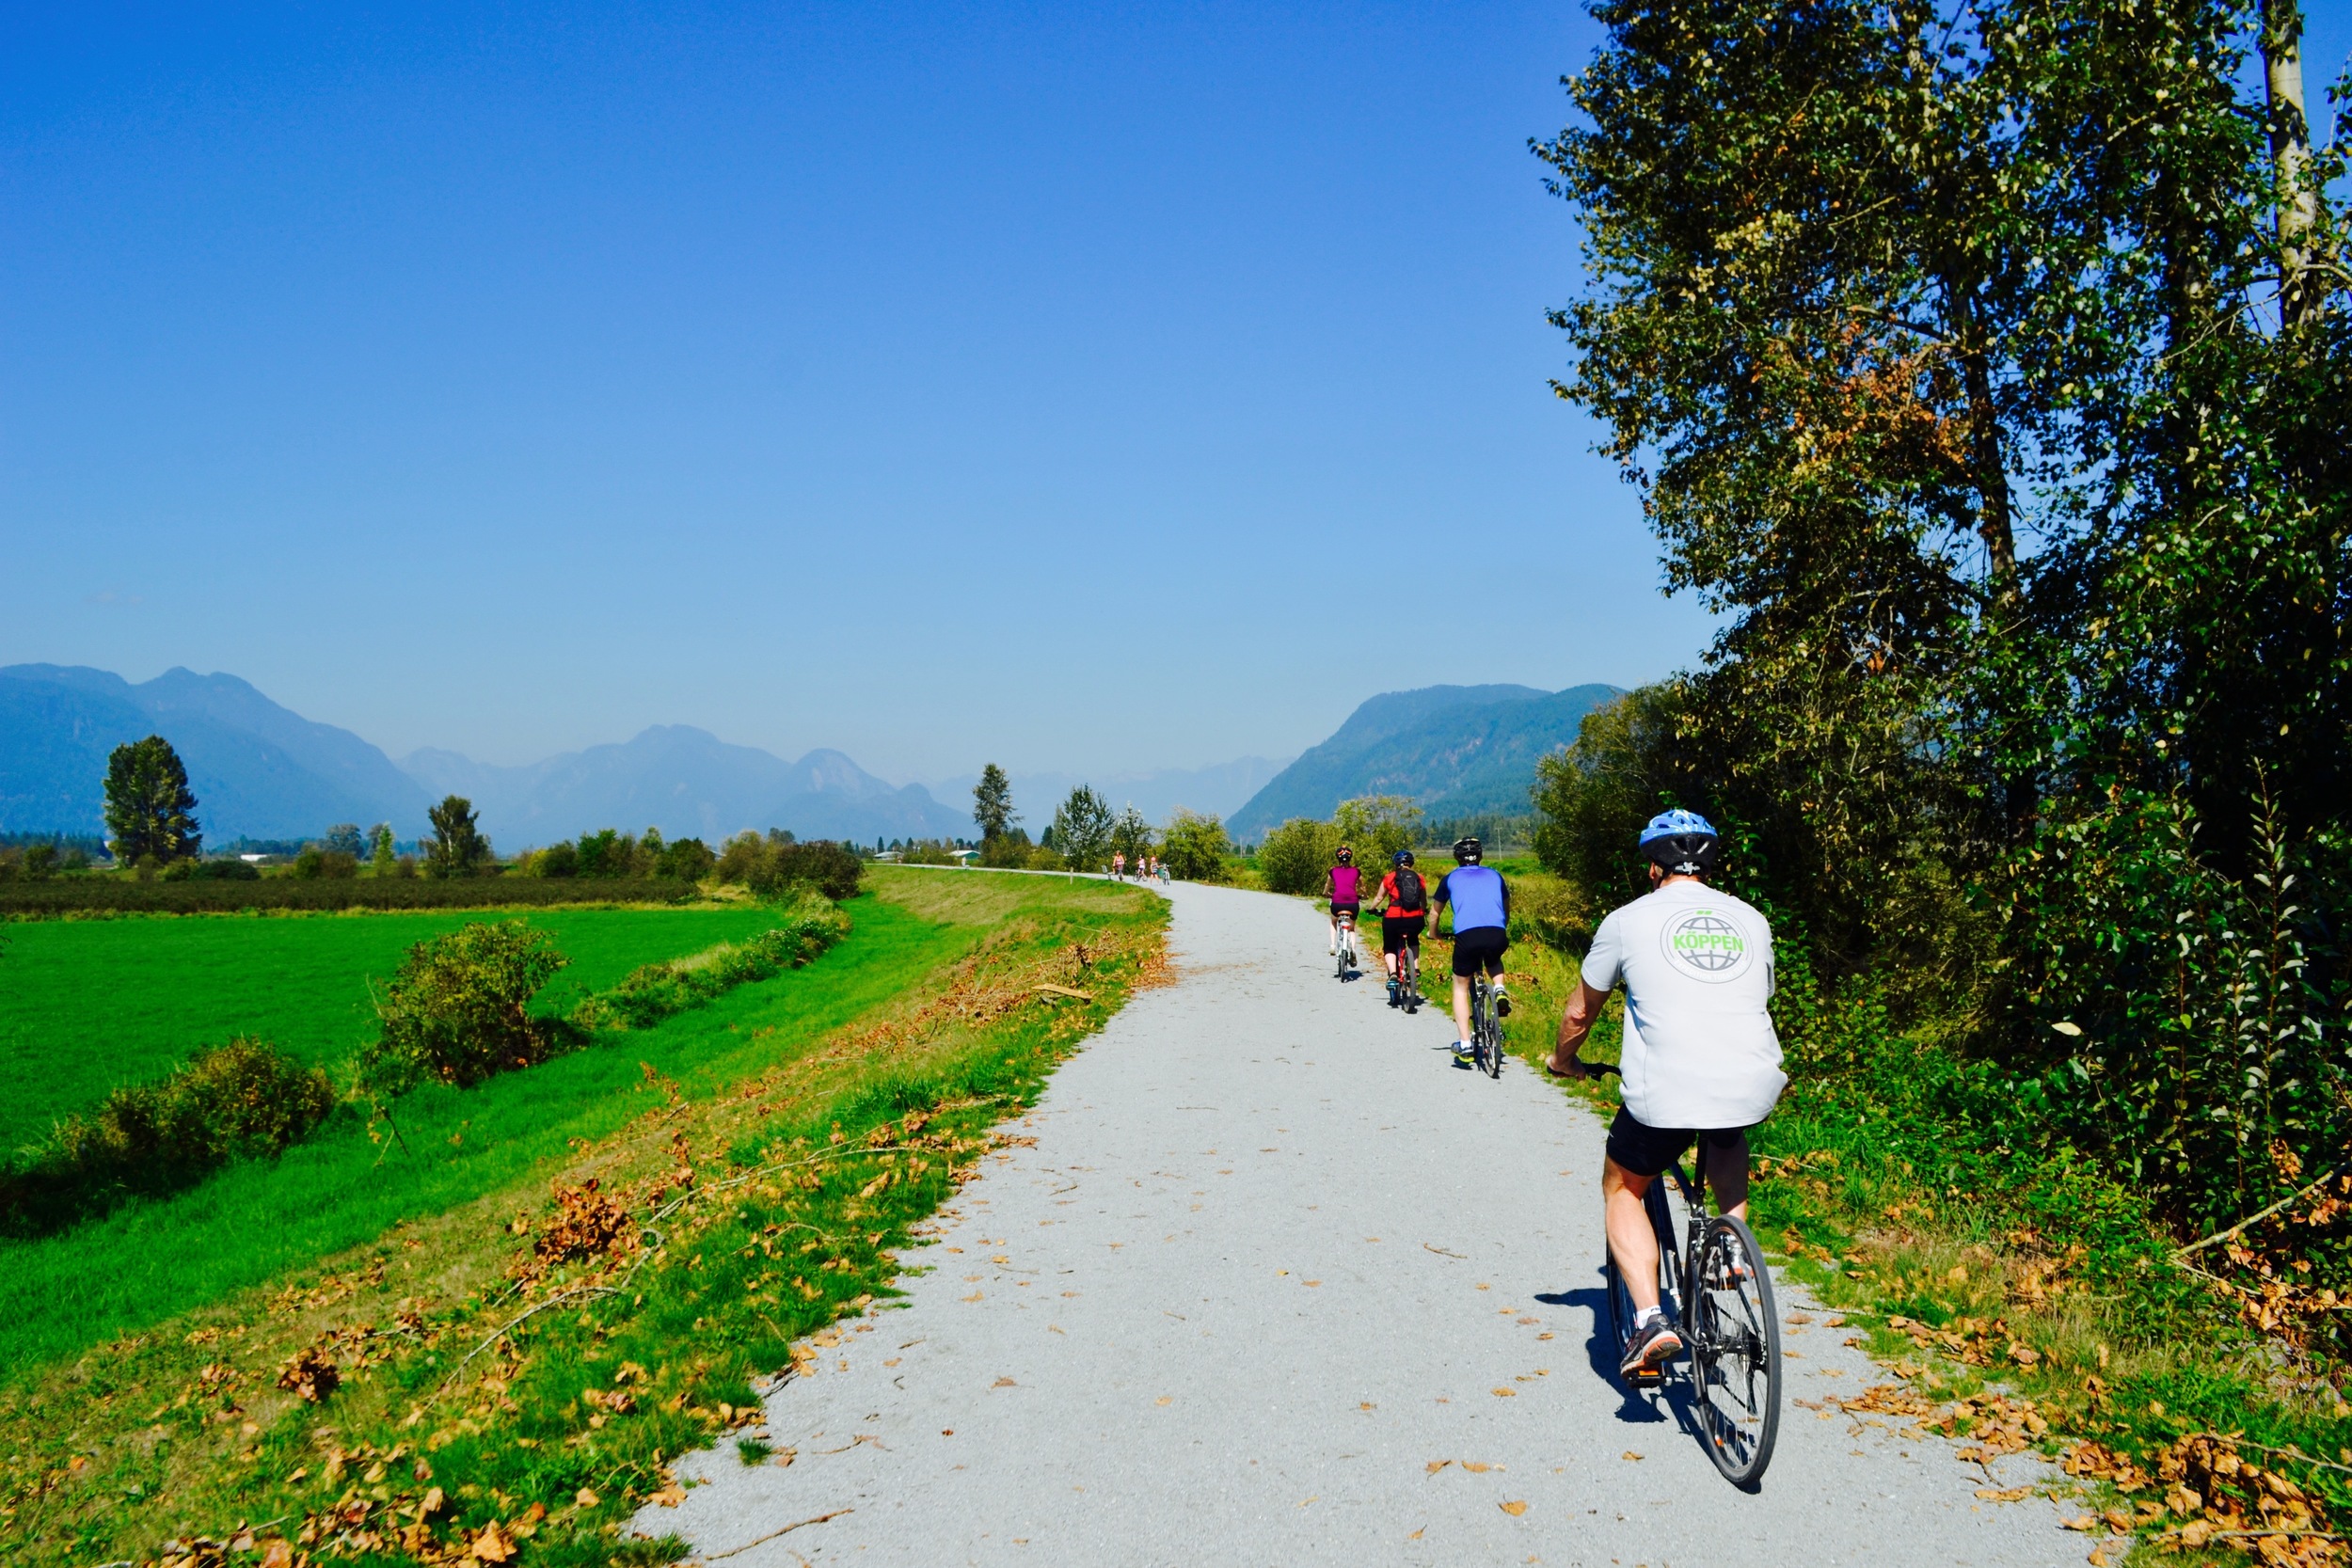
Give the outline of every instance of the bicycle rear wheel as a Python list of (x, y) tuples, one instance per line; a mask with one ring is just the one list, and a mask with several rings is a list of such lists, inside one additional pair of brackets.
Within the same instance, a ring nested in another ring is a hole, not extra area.
[(1779, 1324), (1769, 1268), (1750, 1229), (1737, 1218), (1719, 1216), (1708, 1221), (1698, 1249), (1690, 1333), (1697, 1418), (1710, 1460), (1733, 1484), (1753, 1490), (1772, 1459), (1780, 1418), (1782, 1361)]
[(1417, 1011), (1422, 1000), (1419, 990), (1418, 950), (1408, 943), (1400, 954), (1400, 971), (1403, 982), (1403, 997), (1404, 1008), (1409, 1016)]
[(1504, 1055), (1502, 1022), (1496, 1011), (1493, 985), (1489, 978), (1481, 981), (1484, 995), (1483, 1026), (1486, 1041), (1486, 1065), (1489, 1077), (1500, 1079)]

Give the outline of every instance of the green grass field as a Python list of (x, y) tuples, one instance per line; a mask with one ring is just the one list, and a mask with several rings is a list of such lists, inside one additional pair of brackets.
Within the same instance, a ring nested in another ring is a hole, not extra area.
[[(0, 1103), (0, 1153), (45, 1135), (56, 1118), (93, 1104), (119, 1084), (161, 1076), (199, 1048), (243, 1034), (269, 1039), (308, 1059), (330, 1065), (374, 1036), (368, 980), (392, 974), (408, 945), (473, 919), (507, 917), (498, 912), (342, 913), (262, 917), (174, 916), (11, 924), (0, 955), (0, 1077), (12, 1090)], [(750, 905), (719, 909), (533, 910), (516, 914), (548, 932), (573, 962), (542, 995), (550, 1006), (566, 1006), (587, 990), (608, 987), (639, 964), (671, 958), (766, 929), (774, 922), (766, 910)]]

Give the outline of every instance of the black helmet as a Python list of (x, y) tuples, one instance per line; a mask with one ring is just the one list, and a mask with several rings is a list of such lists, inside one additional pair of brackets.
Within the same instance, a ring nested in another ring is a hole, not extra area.
[(1483, 845), (1476, 836), (1466, 836), (1454, 843), (1453, 851), (1457, 863), (1475, 863), (1480, 862), (1483, 856)]
[(1410, 866), (1414, 863), (1415, 858), (1411, 850), (1398, 850), (1391, 856), (1392, 865), (1399, 867)]
[(1343, 845), (1337, 849), (1337, 859), (1342, 863), (1351, 863), (1353, 858), (1353, 847)]
[(1711, 873), (1719, 858), (1720, 838), (1712, 824), (1697, 814), (1677, 808), (1659, 814), (1645, 827), (1639, 843), (1645, 855), (1668, 874), (1704, 877)]

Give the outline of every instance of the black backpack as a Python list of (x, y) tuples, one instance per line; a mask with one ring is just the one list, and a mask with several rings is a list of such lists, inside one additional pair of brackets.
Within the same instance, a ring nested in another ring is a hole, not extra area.
[(1398, 867), (1392, 872), (1397, 891), (1391, 906), (1408, 913), (1422, 913), (1425, 907), (1425, 890), (1423, 880), (1418, 872), (1409, 867)]

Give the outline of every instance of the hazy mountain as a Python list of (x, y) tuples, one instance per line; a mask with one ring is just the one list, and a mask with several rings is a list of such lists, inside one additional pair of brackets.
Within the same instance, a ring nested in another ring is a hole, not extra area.
[[(1172, 768), (1085, 775), (1053, 772), (1011, 773), (1012, 799), (1033, 838), (1050, 821), (1055, 807), (1081, 784), (1090, 784), (1117, 810), (1132, 803), (1154, 823), (1165, 823), (1179, 806), (1206, 815), (1229, 816), (1283, 768), (1287, 761), (1250, 756), (1199, 768)], [(978, 778), (975, 773), (935, 783), (931, 791), (944, 801), (964, 809)]]
[(1487, 812), (1517, 813), (1528, 811), (1536, 761), (1548, 752), (1573, 741), (1584, 714), (1622, 693), (1613, 687), (1588, 684), (1552, 694), (1518, 685), (1441, 687), (1377, 695), (1364, 702), (1329, 738), (1302, 754), (1234, 814), (1231, 825), (1237, 835), (1250, 840), (1290, 816), (1327, 817), (1344, 799), (1383, 794), (1405, 796), (1418, 802), (1432, 819)]
[(538, 845), (608, 826), (636, 832), (652, 825), (671, 837), (692, 834), (712, 843), (743, 829), (784, 828), (803, 838), (881, 839), (972, 835), (968, 809), (943, 805), (918, 784), (899, 788), (869, 774), (837, 751), (816, 750), (790, 764), (760, 749), (726, 744), (700, 728), (657, 725), (625, 743), (596, 746), (520, 768), (479, 764), (452, 752), (427, 749), (412, 753), (400, 764), (431, 798), (455, 792), (472, 800), (485, 832), (504, 848)]
[(303, 719), (230, 674), (199, 675), (180, 667), (137, 686), (98, 669), (33, 664), (0, 668), (0, 831), (102, 832), (105, 764), (114, 746), (155, 733), (170, 741), (186, 766), (207, 839), (314, 836), (335, 822), (390, 822), (404, 838), (425, 828), (424, 792), (375, 748), (350, 732)]

